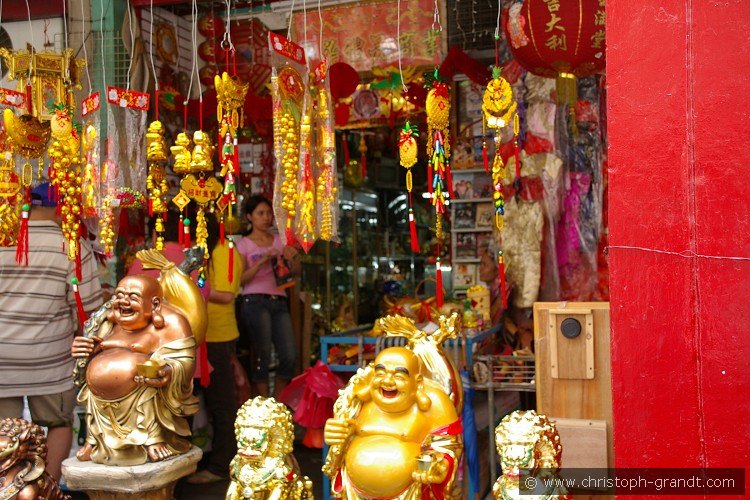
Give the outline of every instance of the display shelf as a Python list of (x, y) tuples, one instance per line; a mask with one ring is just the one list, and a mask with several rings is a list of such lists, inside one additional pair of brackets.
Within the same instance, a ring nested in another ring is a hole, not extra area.
[(451, 205), (459, 203), (471, 203), (492, 202), (494, 198), (488, 197), (484, 197), (486, 198), (470, 198), (462, 199), (458, 198), (454, 199), (451, 199)]
[(481, 259), (477, 258), (456, 258), (452, 261), (457, 264), (462, 263), (479, 263)]
[(452, 232), (459, 233), (473, 233), (492, 232), (492, 227), (482, 227), (478, 228), (463, 228), (453, 229)]
[(453, 175), (465, 173), (469, 174), (472, 173), (486, 173), (486, 172), (483, 166), (479, 167), (473, 168), (463, 168), (457, 169), (453, 168), (452, 173)]

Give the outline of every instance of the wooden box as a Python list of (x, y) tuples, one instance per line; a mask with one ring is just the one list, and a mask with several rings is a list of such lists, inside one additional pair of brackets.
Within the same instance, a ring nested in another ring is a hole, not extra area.
[[(586, 448), (586, 443), (600, 443), (606, 432), (606, 461), (600, 467), (613, 467), (614, 461), (612, 430), (612, 409), (610, 347), (609, 302), (576, 303), (540, 303), (534, 303), (534, 320), (537, 411), (563, 423), (562, 437), (567, 436), (567, 446)], [(585, 455), (586, 449), (564, 449), (563, 454), (572, 457)], [(595, 425), (587, 421), (604, 421)], [(564, 419), (580, 419), (575, 423)], [(563, 462), (563, 467), (574, 465)]]

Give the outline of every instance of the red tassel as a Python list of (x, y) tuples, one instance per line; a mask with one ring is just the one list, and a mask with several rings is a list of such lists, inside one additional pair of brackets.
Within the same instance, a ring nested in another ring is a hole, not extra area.
[(27, 82), (26, 89), (26, 101), (28, 114), (32, 114), (32, 91), (31, 84)]
[(220, 235), (220, 243), (223, 245), (225, 242), (225, 226), (223, 216), (220, 221), (219, 229)]
[(234, 272), (234, 245), (233, 240), (229, 237), (229, 245), (228, 268), (228, 282), (231, 283), (233, 282)]
[(152, 198), (149, 197), (147, 201), (148, 209), (148, 213), (149, 217), (152, 217), (153, 215), (153, 202)]
[(410, 207), (408, 216), (409, 218), (410, 234), (411, 250), (415, 253), (419, 253), (420, 249), (417, 232), (416, 223), (413, 211)]
[(363, 179), (367, 177), (367, 173), (366, 154), (362, 152), (360, 161), (361, 165), (361, 171), (362, 177)]
[(344, 134), (342, 138), (342, 149), (343, 153), (344, 165), (345, 167), (349, 164), (350, 160), (350, 155), (348, 143), (348, 138), (346, 134)]
[(79, 281), (75, 277), (70, 280), (72, 285), (76, 304), (77, 314), (79, 323), (83, 328), (84, 322), (88, 319), (83, 307), (82, 300), (79, 292), (78, 285)]
[(75, 262), (74, 260), (75, 266), (75, 275), (79, 282), (82, 281), (82, 268), (81, 255), (79, 251), (76, 255)]
[(437, 261), (436, 274), (436, 300), (438, 308), (442, 307), (443, 305), (444, 298), (443, 294), (442, 275), (440, 260), (438, 257)]
[(445, 166), (445, 175), (449, 196), (452, 200), (453, 199), (455, 198), (452, 181), (452, 175), (449, 162), (446, 161)]
[(30, 208), (29, 204), (24, 203), (22, 207), (22, 217), (17, 243), (16, 254), (15, 259), (17, 264), (20, 265), (28, 266), (29, 239), (28, 226), (29, 210)]
[(486, 141), (483, 141), (482, 153), (483, 155), (483, 161), (484, 169), (487, 175), (491, 174), (490, 173), (489, 165), (488, 152), (486, 144)]
[(185, 218), (183, 222), (183, 242), (184, 248), (190, 248), (191, 244), (190, 225), (191, 223), (190, 219)]
[(178, 224), (178, 244), (181, 245), (183, 244), (183, 238), (184, 224), (183, 217), (181, 214), (180, 217)]
[(500, 281), (500, 290), (502, 301), (503, 309), (506, 310), (508, 309), (507, 298), (507, 293), (505, 273), (505, 269), (503, 260), (502, 255), (502, 250), (498, 254), (498, 274)]
[(210, 386), (210, 372), (207, 355), (207, 348), (205, 339), (198, 350), (198, 354), (200, 366), (201, 371), (200, 384), (203, 388)]
[(286, 239), (286, 245), (290, 246), (294, 246), (295, 242), (296, 244), (296, 239), (293, 233), (291, 225), (287, 225), (285, 233)]
[(519, 149), (517, 140), (518, 139), (514, 140), (514, 148), (515, 170), (515, 175), (516, 179), (520, 179), (521, 177), (521, 167), (519, 157)]

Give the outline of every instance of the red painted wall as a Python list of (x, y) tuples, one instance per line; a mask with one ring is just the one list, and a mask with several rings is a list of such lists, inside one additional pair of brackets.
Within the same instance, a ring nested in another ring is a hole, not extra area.
[(608, 93), (611, 321), (615, 457), (617, 467), (750, 467), (750, 181), (750, 1), (645, 0), (607, 0), (607, 73)]

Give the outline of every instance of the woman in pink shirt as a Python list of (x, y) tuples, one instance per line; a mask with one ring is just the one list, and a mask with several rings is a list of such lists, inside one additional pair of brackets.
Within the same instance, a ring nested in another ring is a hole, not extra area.
[(249, 223), (249, 233), (237, 243), (236, 247), (244, 260), (244, 271), (239, 282), (242, 286), (241, 307), (241, 322), (244, 331), (250, 333), (250, 342), (255, 357), (250, 375), (251, 380), (254, 384), (258, 395), (268, 396), (268, 371), (271, 355), (271, 343), (275, 348), (278, 358), (274, 390), (274, 394), (278, 395), (295, 374), (298, 356), (285, 289), (278, 288), (272, 266), (272, 260), (283, 257), (290, 262), (292, 274), (298, 274), (299, 268), (298, 251), (292, 247), (284, 245), (279, 236), (270, 232), (273, 227), (273, 211), (270, 201), (261, 196), (252, 196), (246, 202), (245, 213)]

